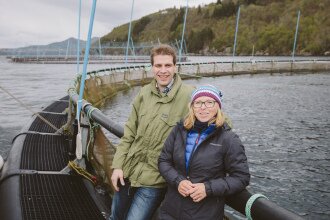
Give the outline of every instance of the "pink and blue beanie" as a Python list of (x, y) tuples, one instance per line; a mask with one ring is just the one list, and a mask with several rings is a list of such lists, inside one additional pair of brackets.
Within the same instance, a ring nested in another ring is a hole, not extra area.
[(200, 97), (205, 96), (212, 98), (219, 104), (221, 110), (222, 106), (222, 92), (215, 87), (211, 85), (204, 85), (206, 86), (201, 86), (195, 90), (193, 92), (191, 98), (191, 102), (192, 102), (198, 98)]

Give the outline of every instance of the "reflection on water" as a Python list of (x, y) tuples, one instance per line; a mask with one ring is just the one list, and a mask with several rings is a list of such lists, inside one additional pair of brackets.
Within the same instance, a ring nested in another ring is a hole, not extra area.
[[(330, 219), (330, 213), (330, 129), (330, 74), (284, 75), (268, 75), (251, 75), (215, 78), (204, 78), (197, 80), (190, 80), (185, 82), (194, 85), (199, 85), (212, 83), (223, 90), (224, 96), (224, 110), (232, 119), (235, 132), (239, 134), (245, 146), (252, 176), (250, 190), (255, 193), (262, 193), (281, 206), (285, 207), (301, 215), (307, 219)], [(135, 88), (117, 95), (110, 101), (104, 111), (110, 118), (124, 125), (130, 111), (130, 104), (140, 88)]]

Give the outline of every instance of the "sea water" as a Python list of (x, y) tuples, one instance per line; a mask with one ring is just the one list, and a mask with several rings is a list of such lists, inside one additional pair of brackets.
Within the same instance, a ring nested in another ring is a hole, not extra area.
[[(184, 82), (194, 85), (214, 84), (224, 92), (223, 109), (231, 119), (233, 123), (234, 130), (239, 136), (244, 144), (251, 174), (251, 180), (249, 190), (254, 193), (261, 193), (277, 204), (294, 212), (306, 219), (330, 219), (330, 74), (325, 72), (320, 74), (273, 74), (230, 76), (214, 78), (204, 78), (197, 80), (189, 80)], [(118, 94), (110, 100), (103, 111), (110, 118), (124, 125), (131, 110), (130, 105), (139, 88), (138, 87)], [(118, 143), (118, 139), (114, 139), (114, 143)], [(109, 137), (114, 138), (109, 133)]]
[[(213, 84), (222, 90), (224, 94), (223, 108), (233, 122), (234, 130), (240, 137), (244, 145), (248, 159), (251, 175), (250, 191), (256, 193), (262, 193), (277, 204), (301, 215), (306, 219), (330, 219), (330, 72), (314, 74), (271, 74), (232, 76), (213, 78), (203, 78), (196, 80), (189, 80), (184, 82), (194, 85)], [(12, 140), (26, 123), (30, 120), (32, 113), (28, 108), (35, 112), (40, 111), (50, 103), (67, 95), (67, 90), (73, 82), (76, 71), (76, 65), (40, 64), (20, 64), (8, 62), (4, 57), (0, 57), (0, 85), (22, 102), (23, 106), (0, 89), (0, 155), (6, 158), (10, 149)], [(123, 125), (127, 119), (133, 97), (137, 94), (139, 86), (130, 90), (117, 94), (102, 111), (110, 118)], [(87, 70), (96, 70), (101, 68), (110, 67), (107, 65), (89, 65)], [(114, 143), (119, 141), (113, 138)]]

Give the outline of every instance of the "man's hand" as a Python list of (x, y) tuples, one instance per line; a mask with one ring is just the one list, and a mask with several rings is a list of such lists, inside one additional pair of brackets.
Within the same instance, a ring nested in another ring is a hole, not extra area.
[(119, 179), (121, 184), (121, 185), (125, 186), (123, 171), (122, 169), (114, 169), (111, 177), (111, 181), (113, 185), (115, 190), (118, 191), (119, 191), (119, 186), (117, 184)]
[(204, 183), (195, 183), (197, 184), (192, 184), (192, 188), (188, 191), (188, 193), (193, 200), (194, 202), (198, 202), (205, 198), (207, 196)]
[(184, 197), (190, 196), (189, 195), (189, 190), (191, 190), (193, 185), (189, 180), (184, 180), (180, 182), (178, 188), (178, 192)]

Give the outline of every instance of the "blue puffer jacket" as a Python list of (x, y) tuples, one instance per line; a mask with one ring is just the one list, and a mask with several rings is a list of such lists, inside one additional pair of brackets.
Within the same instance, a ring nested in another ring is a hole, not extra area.
[(187, 135), (187, 139), (185, 156), (186, 168), (187, 172), (189, 170), (189, 166), (188, 168), (189, 163), (192, 153), (196, 150), (199, 145), (209, 134), (213, 132), (216, 128), (215, 124), (212, 124), (204, 130), (200, 132), (194, 130), (190, 130)]
[[(159, 171), (168, 184), (168, 189), (164, 200), (160, 209), (160, 219), (179, 219), (184, 220), (199, 219), (223, 219), (224, 212), (225, 196), (231, 195), (240, 192), (249, 184), (250, 176), (244, 148), (239, 138), (226, 123), (222, 127), (218, 127), (208, 134), (203, 141), (199, 141), (199, 145), (191, 155), (189, 163), (189, 170), (186, 169), (186, 145), (188, 131), (184, 128), (182, 122), (174, 127), (165, 143), (158, 162)], [(181, 181), (187, 179), (194, 183), (204, 183), (206, 191), (207, 197), (199, 202), (195, 202), (189, 197), (184, 197), (178, 193), (178, 186)], [(192, 134), (191, 139), (194, 139)]]

